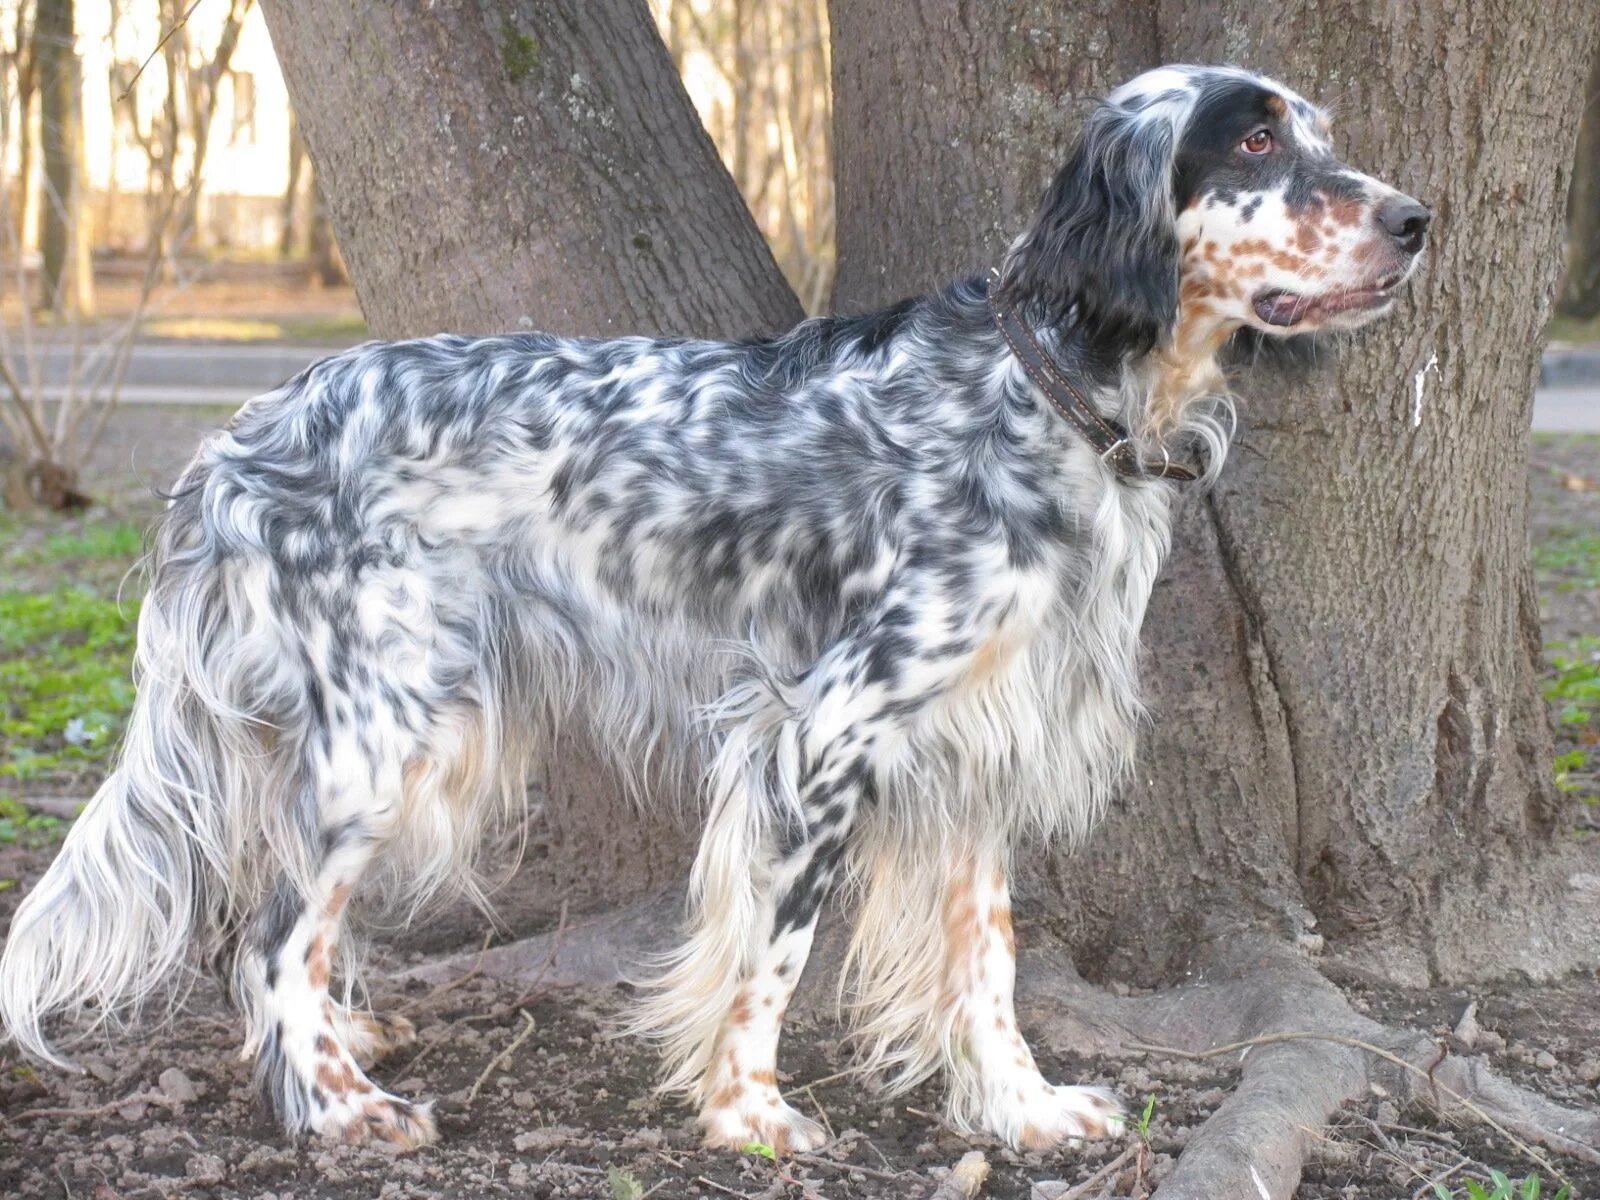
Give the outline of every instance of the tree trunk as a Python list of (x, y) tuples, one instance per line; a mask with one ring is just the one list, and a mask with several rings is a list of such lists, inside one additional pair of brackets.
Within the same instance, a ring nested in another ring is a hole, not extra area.
[(1334, 107), (1336, 141), (1351, 159), (1434, 206), (1438, 232), (1426, 270), (1394, 316), (1309, 369), (1240, 371), (1241, 427), (1224, 480), (1211, 495), (1186, 499), (1145, 627), (1147, 689), (1155, 710), (1134, 783), (1088, 847), (1043, 858), (1039, 883), (1080, 965), (1153, 983), (1183, 961), (1201, 922), (1222, 913), (1317, 939), (1393, 977), (1414, 981), (1520, 969), (1548, 975), (1595, 954), (1592, 936), (1568, 924), (1534, 940), (1526, 927), (1576, 900), (1551, 868), (1567, 826), (1552, 786), (1549, 726), (1535, 678), (1539, 631), (1527, 551), (1527, 431), (1541, 336), (1549, 314), (1580, 87), (1597, 14), (1523, 3), (1491, 14), (1469, 0), (1395, 6), (1300, 1), (1262, 22), (1258, 8), (1232, 0), (1045, 7), (1023, 0), (964, 7), (937, 0), (834, 0), (836, 141), (839, 165), (839, 307), (864, 308), (994, 263), (1026, 218), (1092, 95), (1159, 61), (1243, 61)]
[(41, 149), (43, 172), (41, 201), (42, 305), (58, 313), (92, 311), (92, 287), (86, 243), (88, 232), (83, 210), (81, 96), (80, 74), (76, 53), (72, 0), (38, 0), (34, 25), (34, 54), (40, 95)]
[[(492, 6), (457, 0), (335, 7), (306, 0), (267, 0), (263, 10), (368, 323), (382, 337), (533, 328), (571, 333), (745, 334), (787, 327), (802, 314), (692, 108), (642, 0), (527, 0)], [(644, 824), (622, 799), (592, 747), (574, 733), (544, 771), (546, 864), (540, 866), (555, 895), (619, 901), (681, 878), (687, 855), (685, 831), (673, 824)]]
[(301, 0), (272, 0), (264, 8), (313, 160), (327, 190), (334, 226), (368, 320), (383, 335), (532, 327), (560, 332), (726, 334), (776, 329), (793, 322), (800, 311), (696, 117), (642, 0), (560, 0), (488, 6), (461, 0), (338, 9)]
[(1580, 123), (1568, 212), (1568, 239), (1565, 274), (1558, 308), (1563, 314), (1585, 320), (1600, 316), (1600, 48), (1597, 48), (1581, 97), (1583, 116)]

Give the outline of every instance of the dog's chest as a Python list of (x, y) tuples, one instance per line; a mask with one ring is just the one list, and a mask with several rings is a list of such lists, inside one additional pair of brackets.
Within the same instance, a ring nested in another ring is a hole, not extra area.
[(1065, 827), (1069, 835), (1085, 828), (1130, 759), (1139, 718), (1139, 629), (1167, 543), (1168, 517), (1165, 494), (1139, 495), (1121, 487), (1097, 509), (1092, 533), (1049, 557), (1037, 570), (994, 584), (1010, 593), (1004, 616), (977, 641), (962, 683), (932, 715), (928, 730), (970, 780), (963, 789), (972, 804), (1005, 810), (1005, 823), (1045, 830)]

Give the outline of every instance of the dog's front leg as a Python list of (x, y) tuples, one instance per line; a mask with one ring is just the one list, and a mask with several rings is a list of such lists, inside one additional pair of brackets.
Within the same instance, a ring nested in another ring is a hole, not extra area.
[(819, 665), (814, 702), (794, 725), (798, 807), (776, 820), (759, 874), (764, 878), (753, 935), (761, 942), (721, 1022), (713, 1052), (696, 1089), (707, 1144), (736, 1148), (755, 1141), (782, 1153), (810, 1150), (822, 1144), (823, 1129), (784, 1101), (777, 1088), (776, 1057), (783, 1016), (809, 956), (820, 908), (838, 873), (840, 861), (861, 808), (871, 801), (877, 751), (894, 737), (894, 720), (887, 715), (884, 689), (860, 687), (856, 647)]
[(672, 1068), (666, 1085), (692, 1094), (709, 1145), (739, 1147), (755, 1141), (782, 1153), (812, 1149), (823, 1141), (820, 1128), (785, 1102), (777, 1087), (776, 1058), (782, 1019), (808, 956), (820, 907), (831, 889), (858, 818), (876, 800), (878, 781), (900, 748), (909, 725), (966, 669), (961, 656), (942, 650), (920, 652), (918, 646), (947, 647), (958, 617), (948, 605), (930, 613), (926, 595), (909, 590), (889, 597), (770, 704), (748, 703), (719, 754), (717, 795), (699, 851), (692, 886), (692, 934), (634, 1026), (663, 1042)]
[(1008, 884), (1002, 853), (974, 847), (951, 862), (943, 893), (941, 916), (945, 948), (942, 1003), (955, 1033), (949, 1044), (953, 1057), (949, 1064), (949, 1117), (958, 1127), (982, 1129), (1024, 1150), (1045, 1150), (1071, 1137), (1102, 1136), (1119, 1132), (1124, 1122), (1119, 1104), (1109, 1093), (1099, 1088), (1050, 1085), (1041, 1074), (1018, 1026), (1014, 1009), (1015, 949)]

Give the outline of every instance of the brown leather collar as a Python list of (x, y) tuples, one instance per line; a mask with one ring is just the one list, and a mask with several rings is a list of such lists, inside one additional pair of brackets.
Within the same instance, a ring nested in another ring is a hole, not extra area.
[(1066, 376), (1062, 368), (1038, 343), (1028, 325), (998, 297), (998, 275), (991, 275), (987, 297), (994, 323), (1029, 379), (1046, 397), (1059, 414), (1089, 442), (1104, 463), (1125, 479), (1163, 478), (1179, 482), (1192, 482), (1200, 476), (1195, 469), (1164, 457), (1160, 462), (1143, 461), (1127, 430), (1100, 414)]

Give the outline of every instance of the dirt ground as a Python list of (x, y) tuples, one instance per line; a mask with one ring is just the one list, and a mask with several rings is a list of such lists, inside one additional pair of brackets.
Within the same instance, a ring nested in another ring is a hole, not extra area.
[[(371, 980), (375, 1009), (404, 1012), (418, 1026), (419, 1040), (374, 1069), (376, 1080), (404, 1097), (434, 1097), (442, 1142), (414, 1154), (285, 1139), (257, 1108), (238, 1051), (240, 1032), (210, 985), (201, 985), (174, 1023), (141, 1036), (87, 1048), (78, 1075), (32, 1069), (0, 1049), (0, 1197), (144, 1197), (600, 1197), (925, 1198), (965, 1151), (981, 1149), (994, 1169), (983, 1195), (1004, 1200), (1058, 1197), (1122, 1154), (1124, 1143), (1090, 1143), (1039, 1157), (945, 1130), (933, 1087), (887, 1102), (855, 1080), (832, 1078), (842, 1065), (832, 1021), (804, 1011), (789, 1025), (781, 1058), (791, 1102), (823, 1122), (835, 1139), (817, 1154), (775, 1164), (759, 1155), (701, 1151), (687, 1109), (651, 1096), (652, 1056), (647, 1048), (609, 1036), (609, 1023), (627, 1004), (627, 990), (523, 990), (464, 970), (452, 986), (397, 983), (402, 970), (481, 942), (490, 925), (468, 908), (456, 908), (429, 924), (376, 939)], [(1368, 1015), (1448, 1037), (1472, 1002), (1481, 1032), (1475, 1048), (1507, 1076), (1576, 1106), (1600, 1106), (1600, 1023), (1594, 974), (1538, 987), (1514, 981), (1414, 992), (1339, 979)], [(1401, 1200), (1434, 1195), (1427, 1181), (1444, 1176), (1449, 1190), (1496, 1167), (1517, 1179), (1536, 1168), (1499, 1136), (1482, 1128), (1448, 1127), (1375, 1094), (1364, 1107), (1347, 1111), (1320, 1145), (1298, 1194), (1306, 1200)], [(1236, 1076), (1228, 1064), (1143, 1057), (1087, 1062), (1043, 1044), (1035, 1048), (1046, 1072), (1061, 1080), (1111, 1086), (1136, 1113), (1155, 1096), (1147, 1144), (1080, 1197), (1145, 1197), (1197, 1126), (1223, 1101)], [(140, 408), (121, 413), (92, 475), (111, 512), (126, 517), (152, 511), (144, 482), (171, 478), (198, 434), (222, 414)], [(1535, 538), (1572, 528), (1600, 530), (1600, 491), (1562, 485), (1600, 477), (1600, 439), (1565, 437), (1539, 441), (1532, 480)], [(1540, 571), (1547, 637), (1600, 633), (1596, 589), (1573, 586), (1560, 563)], [(0, 877), (21, 884), (0, 893), (0, 924), (47, 864), (52, 849), (0, 846)], [(1600, 1167), (1557, 1159), (1576, 1196), (1600, 1197)], [(518, 895), (536, 886), (527, 869), (501, 900), (509, 925), (494, 940), (532, 931), (516, 919)], [(1584, 827), (1595, 812), (1586, 786), (1571, 795)], [(1562, 746), (1570, 750), (1584, 734), (1567, 730)]]

